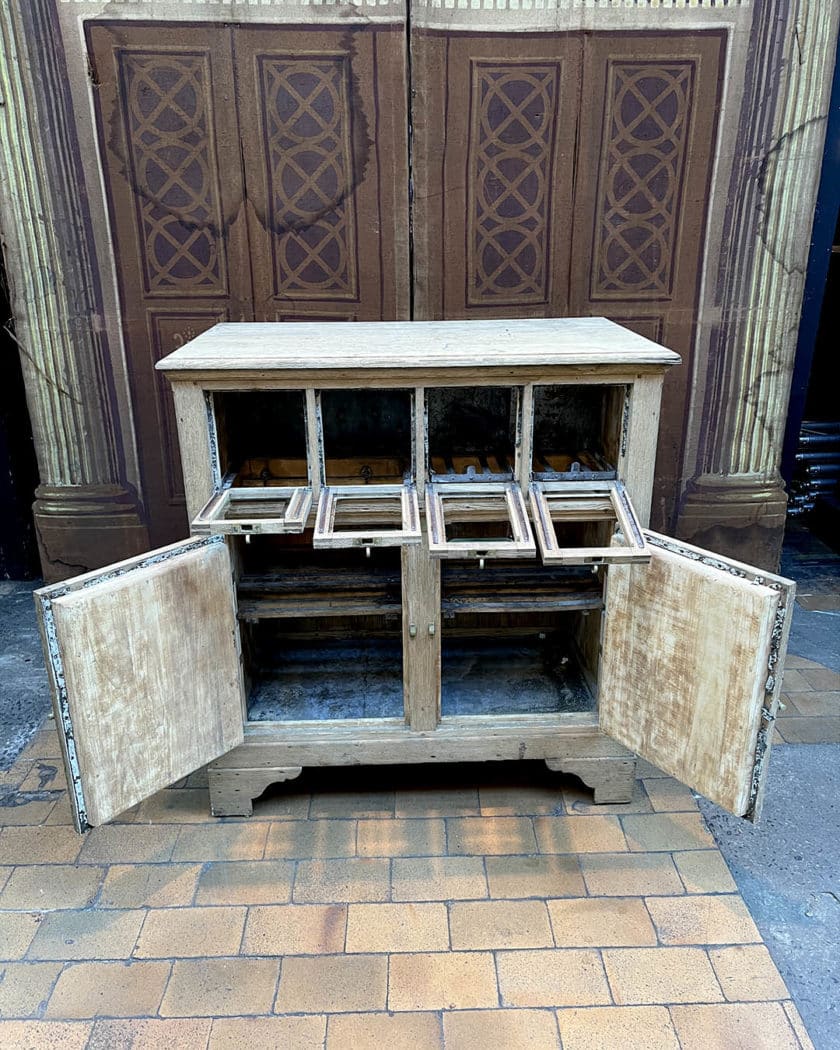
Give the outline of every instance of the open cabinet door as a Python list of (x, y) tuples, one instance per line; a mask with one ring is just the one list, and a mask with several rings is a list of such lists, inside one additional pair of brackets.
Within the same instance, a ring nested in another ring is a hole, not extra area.
[(599, 691), (599, 718), (602, 731), (732, 813), (755, 821), (760, 813), (773, 722), (776, 714), (795, 587), (794, 582), (645, 530), (652, 556), (649, 563), (611, 566), (608, 571), (606, 609)]
[(243, 685), (230, 558), (222, 536), (212, 536), (184, 541), (35, 592), (58, 729), (64, 754), (70, 800), (79, 832), (103, 823), (243, 742)]

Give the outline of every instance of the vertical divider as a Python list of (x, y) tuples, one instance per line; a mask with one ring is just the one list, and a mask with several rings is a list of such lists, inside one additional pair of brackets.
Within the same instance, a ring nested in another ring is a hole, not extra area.
[(533, 384), (526, 384), (523, 388), (517, 388), (518, 411), (515, 472), (515, 477), (523, 493), (527, 493), (529, 487), (533, 454), (533, 435), (534, 393)]
[(418, 495), (422, 499), (424, 495), (427, 478), (427, 433), (428, 429), (425, 391), (425, 387), (417, 387), (414, 392), (412, 416), (413, 429), (412, 438), (412, 454), (415, 470), (415, 479)]
[(306, 402), (306, 436), (307, 468), (314, 501), (318, 500), (322, 489), (325, 485), (325, 471), (323, 437), (323, 428), (321, 412), (320, 392), (308, 387), (305, 392)]
[(424, 534), (420, 544), (403, 545), (401, 555), (402, 576), (403, 640), (403, 671), (405, 719), (412, 730), (425, 731), (435, 730), (440, 717), (441, 691), (441, 561), (430, 557), (427, 538)]

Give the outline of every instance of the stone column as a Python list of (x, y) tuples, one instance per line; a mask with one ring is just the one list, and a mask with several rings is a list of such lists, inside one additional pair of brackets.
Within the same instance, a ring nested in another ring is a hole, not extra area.
[(40, 474), (34, 514), (45, 578), (53, 581), (144, 550), (149, 543), (136, 490), (126, 480), (125, 458), (101, 309), (97, 272), (91, 257), (87, 204), (78, 167), (79, 157), (51, 0), (0, 0), (0, 219), (12, 306)]
[[(742, 164), (735, 171), (730, 189), (730, 240), (728, 253), (724, 249), (721, 286), (721, 320), (712, 342), (696, 473), (688, 488), (678, 520), (678, 534), (694, 542), (774, 568), (778, 563), (785, 521), (787, 499), (779, 469), (805, 277), (830, 96), (840, 6), (820, 0), (772, 0), (755, 10), (752, 91), (745, 95), (743, 128), (749, 135)], [(776, 106), (766, 104), (776, 91)]]

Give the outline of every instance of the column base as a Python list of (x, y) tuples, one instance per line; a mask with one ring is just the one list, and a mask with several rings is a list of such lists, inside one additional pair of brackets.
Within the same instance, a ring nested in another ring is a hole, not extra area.
[(724, 476), (705, 475), (692, 481), (678, 514), (676, 531), (678, 537), (699, 546), (769, 571), (776, 571), (779, 565), (786, 520), (787, 498), (781, 478), (772, 482), (742, 475)]
[(149, 535), (136, 494), (123, 486), (113, 485), (44, 486), (37, 488), (33, 512), (43, 576), (46, 582), (56, 582), (144, 552), (149, 549)]

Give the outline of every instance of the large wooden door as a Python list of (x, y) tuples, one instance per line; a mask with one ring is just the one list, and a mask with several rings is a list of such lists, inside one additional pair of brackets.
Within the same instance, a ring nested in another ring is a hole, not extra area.
[(175, 417), (167, 384), (153, 369), (156, 361), (220, 320), (253, 320), (252, 297), (239, 132), (233, 113), (233, 65), (229, 31), (222, 27), (194, 27), (175, 35), (169, 27), (112, 23), (89, 26), (89, 45), (95, 77), (101, 151), (109, 205), (114, 263), (121, 295), (122, 322), (142, 476), (144, 505), (152, 542), (156, 544), (187, 534)]
[(408, 223), (408, 167), (404, 27), (335, 27), (266, 31), (264, 27), (241, 29), (235, 35), (238, 98), (241, 124), (248, 132), (243, 142), (249, 237), (253, 275), (255, 320), (396, 320), (409, 318)]
[(220, 320), (395, 320), (409, 317), (408, 170), (405, 34), (402, 25), (307, 28), (111, 22), (88, 24), (88, 40), (96, 90), (100, 142), (147, 517), (153, 544), (187, 534), (187, 522), (171, 393), (154, 367), (156, 361)]
[(413, 94), (414, 252), (415, 319), (438, 319), (525, 316), (606, 316), (681, 353), (684, 366), (669, 373), (664, 393), (653, 520), (661, 524), (670, 520), (676, 495), (692, 371), (694, 328), (702, 269), (708, 196), (715, 156), (719, 94), (724, 65), (725, 34), (718, 30), (677, 33), (478, 33), (414, 29), (411, 36)]

